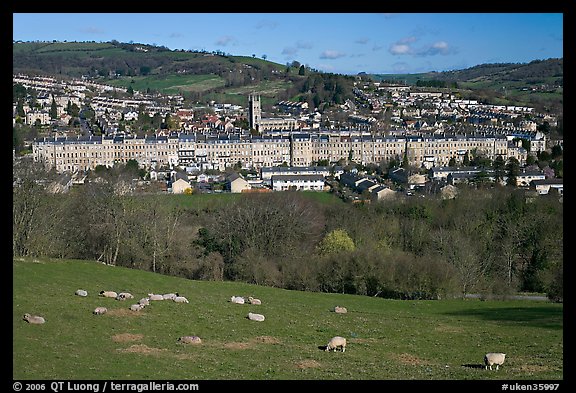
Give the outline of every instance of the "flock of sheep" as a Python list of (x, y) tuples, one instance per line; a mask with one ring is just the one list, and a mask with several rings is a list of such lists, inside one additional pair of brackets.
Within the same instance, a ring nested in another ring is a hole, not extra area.
[[(160, 294), (149, 293), (148, 296), (141, 299), (136, 303), (131, 305), (129, 309), (136, 312), (142, 310), (153, 301), (171, 300), (177, 303), (189, 303), (188, 298), (179, 295), (177, 291), (176, 293)], [(506, 354), (502, 353), (488, 353), (483, 357), (485, 368), (492, 370), (492, 366), (496, 366), (496, 371), (504, 363)], [(325, 351), (332, 351), (336, 352), (339, 348), (343, 352), (345, 352), (347, 342), (346, 338), (339, 336), (335, 336), (326, 344)], [(98, 294), (102, 297), (113, 298), (119, 301), (123, 301), (135, 298), (132, 294), (127, 292), (103, 291)], [(262, 305), (261, 300), (251, 297), (245, 298), (241, 296), (231, 296), (230, 302), (236, 304), (245, 304)], [(25, 313), (23, 319), (31, 324), (43, 324), (47, 321), (41, 316)], [(197, 336), (181, 336), (177, 341), (184, 344), (202, 344), (201, 338)], [(265, 320), (264, 315), (250, 312), (248, 312), (247, 319), (260, 322)], [(108, 311), (106, 307), (100, 306), (93, 310), (93, 315), (103, 315)], [(339, 314), (343, 314), (347, 313), (347, 308), (336, 305), (332, 311)], [(87, 291), (80, 289), (75, 292), (75, 295), (83, 297), (89, 296)]]

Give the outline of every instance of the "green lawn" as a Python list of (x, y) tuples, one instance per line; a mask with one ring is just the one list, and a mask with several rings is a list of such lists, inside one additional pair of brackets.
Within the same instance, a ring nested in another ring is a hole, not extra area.
[[(13, 379), (78, 379), (207, 380), (238, 379), (254, 380), (283, 379), (409, 380), (416, 379), (454, 380), (563, 380), (563, 304), (535, 301), (489, 301), (471, 300), (403, 301), (352, 295), (300, 292), (233, 282), (195, 281), (87, 261), (30, 259), (13, 260)], [(132, 302), (98, 297), (100, 290), (129, 291), (135, 295), (136, 301), (150, 293), (178, 292), (189, 299), (189, 305), (159, 300), (140, 312), (132, 312), (128, 308)], [(506, 352), (508, 358), (499, 371), (483, 370), (482, 359), (486, 352)], [(323, 348), (332, 336), (345, 336), (349, 342), (345, 352), (325, 352)], [(233, 304), (228, 301), (232, 295), (261, 298), (262, 306)], [(40, 314), (47, 320), (44, 325), (31, 325), (22, 320), (23, 313)], [(182, 335), (199, 335), (204, 342), (199, 345), (183, 345), (176, 341)], [(249, 321), (246, 317), (249, 311), (264, 314), (267, 319), (262, 322)], [(91, 315), (96, 306), (107, 306), (109, 313), (99, 316)], [(348, 314), (336, 314), (330, 311), (336, 305), (347, 307)], [(76, 289), (88, 290), (88, 298), (74, 296)]]

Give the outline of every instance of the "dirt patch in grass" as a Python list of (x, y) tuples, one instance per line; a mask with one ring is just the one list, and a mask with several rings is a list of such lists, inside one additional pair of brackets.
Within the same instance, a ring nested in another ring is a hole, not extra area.
[(120, 334), (117, 334), (111, 337), (114, 342), (129, 342), (138, 341), (142, 339), (143, 339), (144, 335), (142, 334), (137, 334), (124, 333)]
[(255, 345), (253, 343), (245, 342), (231, 342), (229, 343), (224, 343), (223, 346), (224, 348), (229, 349), (239, 350), (243, 349), (247, 349)]
[(258, 344), (278, 344), (281, 342), (278, 338), (270, 336), (258, 336), (243, 342), (231, 342), (222, 344), (223, 348), (229, 349), (240, 350), (252, 348)]
[(253, 340), (259, 343), (272, 344), (278, 344), (281, 342), (278, 338), (270, 336), (261, 336), (257, 337)]
[(149, 347), (147, 345), (143, 344), (134, 344), (136, 345), (131, 345), (130, 347), (122, 349), (118, 349), (118, 351), (123, 352), (133, 353), (137, 353), (149, 355), (155, 355), (160, 354), (166, 351), (166, 349)]
[[(512, 368), (515, 371), (519, 371), (525, 373), (537, 373), (546, 372), (550, 370), (551, 369), (547, 366), (539, 365), (520, 365), (522, 366)], [(504, 365), (500, 367), (506, 367), (505, 363)]]
[(304, 360), (296, 362), (296, 367), (300, 369), (317, 368), (321, 366), (321, 365), (318, 361), (311, 359), (306, 359), (308, 360)]
[(417, 356), (406, 353), (401, 353), (403, 354), (397, 354), (393, 355), (393, 359), (403, 364), (408, 365), (420, 365), (429, 364), (429, 362), (418, 357)]

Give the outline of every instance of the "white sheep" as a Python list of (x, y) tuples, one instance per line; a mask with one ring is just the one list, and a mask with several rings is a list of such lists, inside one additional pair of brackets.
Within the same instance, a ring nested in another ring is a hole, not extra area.
[(245, 302), (244, 298), (239, 296), (232, 296), (230, 301), (233, 303), (240, 304), (244, 304)]
[(339, 313), (342, 314), (347, 313), (347, 309), (345, 307), (335, 306), (334, 311), (335, 313)]
[(173, 297), (173, 301), (179, 303), (189, 303), (188, 299), (186, 297), (182, 296), (178, 296), (174, 298)]
[(336, 351), (339, 346), (342, 350), (342, 352), (345, 352), (346, 342), (347, 344), (346, 338), (338, 336), (334, 336), (328, 343), (326, 347), (325, 351), (329, 351), (331, 350)]
[(133, 304), (130, 306), (130, 310), (133, 311), (139, 311), (145, 308), (145, 305), (141, 304)]
[(104, 314), (108, 311), (106, 307), (96, 307), (93, 312), (94, 315), (100, 315)]
[(492, 365), (496, 365), (496, 370), (498, 370), (499, 365), (501, 365), (504, 363), (506, 354), (504, 353), (487, 353), (484, 357), (485, 369), (489, 369), (492, 370)]
[(117, 294), (116, 300), (121, 300), (132, 299), (135, 297), (130, 293), (126, 292), (122, 292)]
[(45, 323), (45, 319), (43, 317), (35, 315), (32, 315), (28, 313), (25, 313), (23, 317), (23, 321), (24, 320), (31, 324), (41, 324)]
[(150, 293), (148, 296), (149, 300), (156, 301), (160, 300), (164, 300), (164, 299), (163, 295), (158, 294), (154, 294)]
[(178, 342), (180, 342), (186, 344), (201, 344), (202, 342), (202, 340), (197, 336), (183, 336), (178, 338)]
[(117, 292), (111, 291), (100, 291), (99, 295), (105, 297), (112, 298), (116, 298), (118, 296)]
[(172, 300), (180, 295), (177, 293), (167, 293), (169, 294), (164, 294), (163, 297), (164, 300)]
[(150, 304), (150, 298), (146, 297), (141, 299), (138, 302), (138, 304), (145, 305), (145, 306)]
[(247, 317), (249, 320), (258, 321), (264, 321), (265, 319), (264, 315), (260, 314), (253, 313), (249, 312)]
[(250, 296), (249, 298), (248, 296), (248, 302), (251, 304), (257, 305), (261, 305), (262, 304), (260, 299), (257, 299)]
[(86, 290), (78, 289), (75, 293), (75, 295), (81, 296), (82, 297), (86, 297), (88, 295)]

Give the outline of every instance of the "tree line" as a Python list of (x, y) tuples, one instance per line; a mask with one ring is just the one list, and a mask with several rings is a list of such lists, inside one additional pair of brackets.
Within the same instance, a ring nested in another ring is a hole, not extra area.
[(47, 176), (38, 166), (19, 164), (14, 169), (13, 205), (13, 256), (46, 257), (97, 260), (103, 263), (200, 280), (232, 280), (296, 290), (345, 293), (403, 299), (435, 299), (477, 293), (488, 295), (503, 295), (521, 291), (546, 292), (551, 299), (562, 300), (563, 244), (563, 210), (557, 198), (542, 196), (527, 200), (521, 191), (508, 186), (480, 189), (462, 189), (454, 200), (414, 197), (363, 205), (340, 202), (322, 203), (302, 192), (290, 192), (241, 195), (224, 203), (213, 202), (200, 208), (181, 203), (171, 195), (132, 195), (126, 192), (136, 169), (120, 167), (90, 175), (100, 177), (62, 195), (49, 194), (35, 179)]

